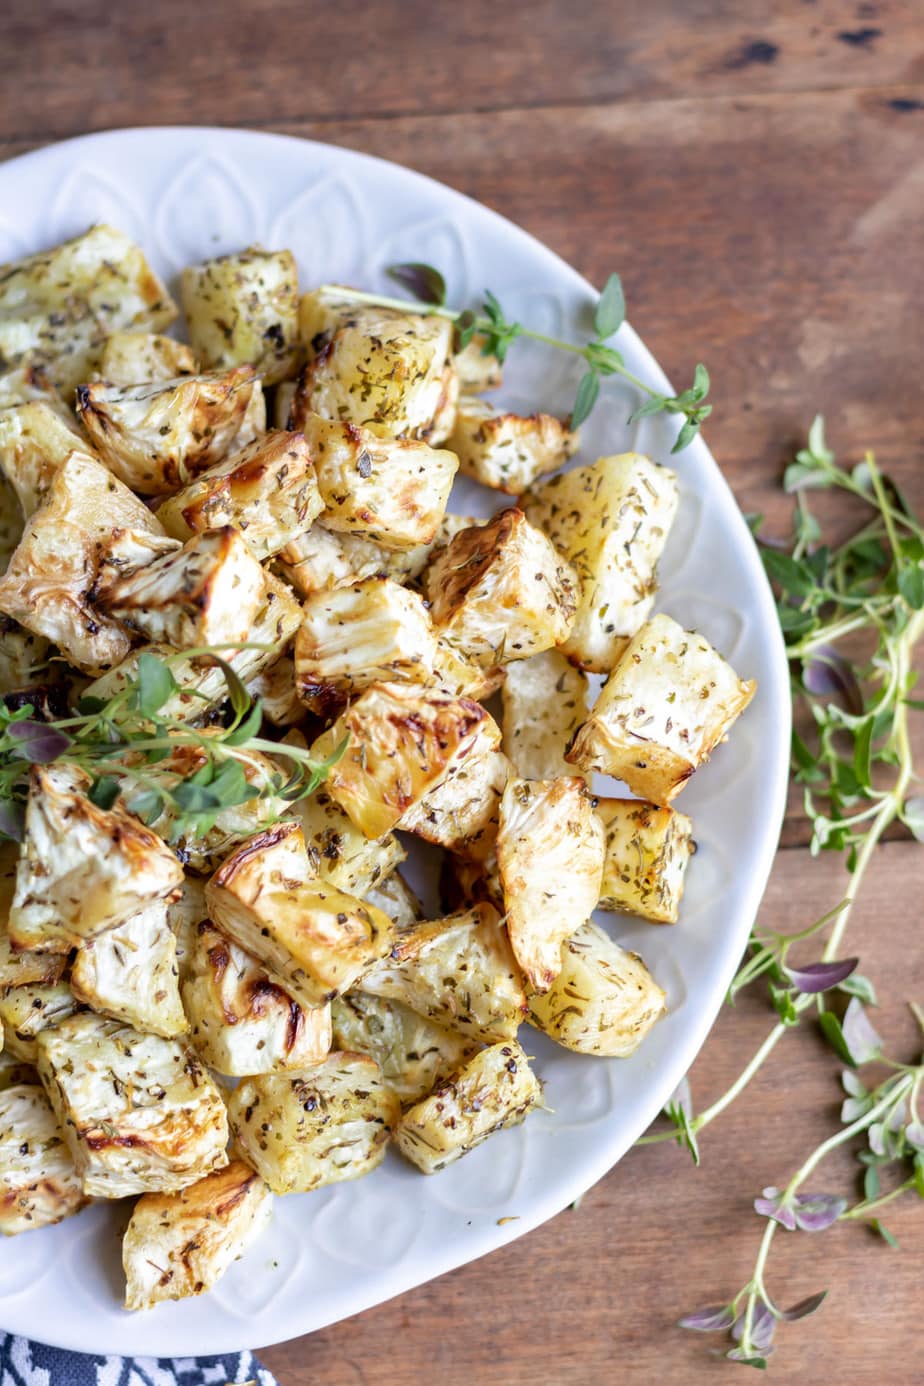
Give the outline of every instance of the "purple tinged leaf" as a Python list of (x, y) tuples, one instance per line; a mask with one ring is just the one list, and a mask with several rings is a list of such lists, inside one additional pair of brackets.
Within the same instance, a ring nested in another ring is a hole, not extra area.
[(886, 1154), (884, 1128), (882, 1123), (877, 1122), (870, 1126), (868, 1132), (868, 1141), (870, 1149), (877, 1155), (882, 1156)]
[(863, 694), (852, 665), (837, 652), (833, 646), (820, 646), (803, 668), (803, 683), (806, 690), (816, 696), (829, 696), (839, 698), (847, 710), (855, 715), (861, 715), (864, 705)]
[(731, 1328), (734, 1321), (734, 1315), (730, 1305), (723, 1306), (711, 1306), (699, 1309), (679, 1320), (678, 1326), (686, 1329), (704, 1332), (723, 1331)]
[(23, 759), (31, 763), (45, 764), (54, 760), (71, 746), (71, 738), (50, 724), (29, 720), (12, 723), (7, 729), (7, 735), (16, 745), (16, 750)]
[(792, 1208), (780, 1203), (780, 1191), (776, 1188), (771, 1186), (763, 1189), (763, 1197), (754, 1200), (754, 1208), (757, 1213), (772, 1219), (788, 1230), (796, 1231), (796, 1221)]
[(793, 1322), (808, 1316), (816, 1312), (824, 1301), (829, 1291), (825, 1290), (812, 1295), (801, 1301), (789, 1309), (781, 1312), (781, 1317), (786, 1321)]
[(0, 804), (0, 835), (17, 842), (22, 842), (24, 838), (25, 807), (22, 803), (12, 800), (2, 800)]
[(766, 1370), (767, 1363), (764, 1357), (754, 1356), (750, 1356), (742, 1349), (738, 1347), (729, 1350), (725, 1355), (726, 1359), (754, 1367), (755, 1369)]
[(842, 1024), (842, 1030), (845, 1041), (852, 1057), (857, 1065), (861, 1065), (879, 1056), (882, 1042), (880, 1037), (872, 1025), (861, 1002), (854, 996), (848, 1004)]
[(855, 970), (859, 961), (858, 957), (827, 962), (818, 962), (796, 967), (786, 966), (785, 971), (800, 992), (813, 994), (823, 992), (839, 985)]
[[(763, 1352), (769, 1351), (775, 1328), (775, 1320), (772, 1313), (765, 1303), (760, 1302), (755, 1305), (751, 1323), (750, 1342), (751, 1346)], [(740, 1342), (743, 1336), (746, 1315), (742, 1314), (736, 1319), (731, 1331), (731, 1335), (736, 1342)]]
[(907, 1116), (907, 1105), (904, 1099), (900, 1099), (891, 1110), (885, 1123), (887, 1130), (896, 1134), (903, 1127)]
[(401, 283), (418, 301), (438, 306), (444, 305), (446, 300), (446, 285), (442, 274), (432, 266), (421, 262), (410, 262), (389, 266), (386, 272), (395, 282)]
[(797, 1195), (795, 1201), (795, 1218), (797, 1226), (803, 1231), (816, 1232), (824, 1230), (838, 1220), (847, 1207), (847, 1200), (840, 1196), (821, 1193)]

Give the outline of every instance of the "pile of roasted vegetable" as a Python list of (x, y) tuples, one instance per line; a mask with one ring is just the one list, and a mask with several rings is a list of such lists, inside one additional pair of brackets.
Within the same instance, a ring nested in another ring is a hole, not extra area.
[[(0, 270), (0, 454), (7, 534), (0, 585), (0, 821), (4, 834), (0, 1007), (5, 1039), (0, 1098), (0, 1226), (7, 1235), (61, 1220), (92, 1200), (139, 1196), (123, 1243), (130, 1309), (208, 1289), (266, 1221), (272, 1197), (363, 1175), (379, 1164), (389, 1143), (423, 1172), (434, 1173), (541, 1103), (541, 1085), (517, 1036), (524, 1022), (581, 1055), (628, 1056), (663, 1012), (666, 998), (643, 964), (589, 919), (596, 908), (675, 922), (692, 845), (691, 821), (669, 805), (753, 695), (705, 639), (652, 612), (656, 567), (678, 505), (674, 473), (639, 455), (610, 456), (558, 473), (578, 445), (569, 423), (545, 414), (516, 417), (479, 398), (501, 384), (500, 365), (477, 335), (462, 347), (448, 320), (321, 290), (300, 296), (292, 254), (252, 249), (184, 271), (180, 285), (190, 344), (160, 336), (178, 310), (137, 246), (104, 225), (78, 239)], [(443, 917), (427, 920), (401, 874), (404, 832), (442, 848)], [(457, 471), (520, 500), (485, 523), (446, 511)], [(638, 798), (595, 797), (591, 772), (615, 776)], [(590, 708), (588, 673), (607, 677)], [(499, 689), (498, 721), (483, 704)]]

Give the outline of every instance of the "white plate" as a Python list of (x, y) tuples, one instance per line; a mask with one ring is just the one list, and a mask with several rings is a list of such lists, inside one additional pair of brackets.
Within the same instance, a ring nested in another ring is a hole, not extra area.
[[(130, 1206), (95, 1207), (55, 1228), (19, 1237), (0, 1246), (0, 1323), (7, 1329), (81, 1351), (175, 1355), (225, 1352), (291, 1338), (360, 1311), (511, 1241), (563, 1209), (604, 1174), (649, 1124), (691, 1063), (709, 1030), (748, 936), (773, 858), (783, 809), (789, 741), (789, 689), (783, 646), (756, 549), (726, 484), (703, 441), (673, 459), (681, 478), (682, 506), (662, 567), (661, 607), (714, 642), (742, 676), (757, 677), (760, 692), (726, 744), (683, 793), (681, 807), (693, 816), (698, 846), (678, 927), (662, 929), (612, 915), (600, 917), (622, 942), (642, 954), (668, 993), (670, 1013), (630, 1061), (583, 1059), (523, 1031), (546, 1087), (548, 1107), (438, 1176), (425, 1179), (393, 1155), (369, 1178), (278, 1201), (272, 1226), (214, 1290), (203, 1297), (132, 1316), (122, 1309), (118, 1235)], [(98, 220), (111, 221), (140, 242), (158, 270), (172, 276), (182, 265), (256, 242), (296, 252), (303, 286), (338, 280), (394, 293), (382, 270), (395, 261), (425, 260), (444, 270), (452, 304), (476, 303), (485, 286), (495, 290), (507, 311), (543, 332), (566, 337), (586, 332), (593, 301), (591, 287), (561, 260), (514, 225), (457, 193), (402, 168), (350, 151), (272, 135), (219, 129), (167, 128), (112, 132), (53, 146), (0, 167), (0, 263), (72, 236)], [(678, 425), (664, 416), (626, 426), (635, 395), (612, 381), (583, 433), (582, 459), (635, 448), (665, 462)], [(572, 401), (579, 363), (548, 349), (517, 342), (510, 356), (504, 400), (566, 413)], [(631, 370), (665, 391), (668, 381), (631, 329), (624, 326), (617, 341)], [(497, 497), (465, 482), (453, 493), (453, 510), (496, 509)], [(692, 361), (704, 344), (690, 341), (686, 353)]]

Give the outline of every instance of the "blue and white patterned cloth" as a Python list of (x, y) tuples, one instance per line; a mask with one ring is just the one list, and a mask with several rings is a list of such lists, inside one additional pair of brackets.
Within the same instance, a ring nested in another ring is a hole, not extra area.
[(278, 1386), (277, 1379), (248, 1352), (217, 1357), (161, 1359), (120, 1357), (67, 1352), (0, 1331), (0, 1386), (232, 1386), (239, 1383), (252, 1383), (256, 1386)]

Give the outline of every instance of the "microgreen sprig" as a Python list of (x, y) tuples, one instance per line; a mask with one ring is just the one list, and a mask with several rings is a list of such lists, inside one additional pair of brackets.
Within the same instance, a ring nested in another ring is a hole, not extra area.
[[(100, 808), (110, 808), (121, 797), (127, 809), (148, 824), (167, 822), (169, 840), (199, 836), (210, 829), (222, 811), (252, 800), (264, 800), (270, 813), (277, 804), (288, 806), (313, 793), (345, 750), (345, 742), (324, 762), (316, 762), (307, 749), (261, 737), (263, 716), (260, 702), (251, 698), (232, 665), (215, 648), (207, 647), (160, 658), (143, 651), (134, 676), (108, 700), (82, 699), (74, 715), (51, 722), (37, 720), (31, 704), (12, 711), (0, 702), (0, 835), (21, 841), (30, 765), (58, 762), (79, 767), (92, 776), (89, 797)], [(164, 711), (175, 696), (183, 691), (171, 668), (193, 657), (207, 659), (220, 668), (225, 682), (226, 722), (203, 730)], [(194, 751), (200, 765), (188, 776), (163, 772), (160, 763), (183, 746)], [(254, 755), (272, 757), (273, 771), (266, 772), (265, 762)]]
[(696, 366), (692, 386), (678, 395), (665, 395), (628, 370), (621, 352), (609, 343), (625, 321), (626, 309), (624, 292), (619, 274), (610, 274), (596, 305), (593, 318), (594, 336), (584, 344), (569, 342), (540, 333), (507, 316), (495, 294), (486, 289), (480, 310), (447, 308), (445, 278), (436, 268), (417, 261), (390, 266), (386, 273), (415, 297), (412, 302), (334, 285), (323, 285), (320, 291), (347, 300), (440, 317), (454, 323), (456, 350), (462, 350), (476, 337), (482, 342), (481, 353), (503, 363), (514, 340), (527, 338), (583, 358), (588, 368), (580, 380), (570, 418), (570, 426), (575, 429), (589, 417), (598, 399), (602, 378), (617, 375), (633, 385), (647, 397), (629, 416), (628, 423), (660, 413), (681, 415), (684, 419), (671, 452), (678, 453), (691, 443), (713, 408), (705, 402), (710, 385), (709, 374), (702, 362)]
[[(792, 741), (792, 766), (811, 828), (810, 850), (843, 852), (849, 877), (844, 899), (815, 922), (790, 935), (760, 926), (753, 932), (744, 961), (728, 992), (730, 1003), (746, 988), (762, 981), (778, 1020), (729, 1088), (707, 1108), (695, 1113), (687, 1081), (664, 1109), (670, 1127), (644, 1135), (640, 1145), (673, 1139), (699, 1162), (701, 1133), (736, 1101), (785, 1037), (812, 1018), (838, 1058), (850, 1066), (843, 1076), (845, 1127), (817, 1147), (781, 1192), (768, 1188), (754, 1206), (768, 1219), (751, 1280), (729, 1304), (690, 1315), (683, 1326), (708, 1331), (725, 1328), (733, 1335), (729, 1359), (763, 1369), (777, 1323), (816, 1311), (824, 1296), (814, 1296), (789, 1312), (778, 1309), (765, 1289), (764, 1272), (776, 1228), (818, 1230), (838, 1220), (864, 1220), (888, 1242), (892, 1238), (876, 1216), (883, 1206), (911, 1189), (924, 1197), (924, 1133), (917, 1106), (924, 1068), (892, 1064), (893, 1074), (868, 1091), (854, 1070), (881, 1057), (880, 1042), (864, 1006), (877, 1004), (873, 983), (857, 971), (858, 958), (842, 956), (842, 946), (867, 869), (884, 834), (897, 823), (924, 842), (924, 796), (910, 792), (919, 779), (908, 720), (924, 703), (914, 697), (913, 656), (924, 632), (924, 529), (896, 485), (882, 473), (872, 453), (853, 468), (842, 468), (825, 442), (823, 421), (818, 417), (809, 432), (808, 443), (784, 472), (784, 488), (796, 499), (792, 535), (786, 542), (763, 537), (761, 517), (752, 519), (789, 656), (794, 705), (801, 714)], [(859, 1156), (864, 1168), (864, 1200), (850, 1208), (843, 1196), (802, 1194), (804, 1182), (830, 1150), (869, 1131), (870, 1149)], [(808, 495), (824, 489), (850, 494), (861, 508), (861, 523), (847, 539), (828, 543)], [(817, 937), (825, 939), (814, 962), (793, 962), (791, 950)], [(884, 1195), (880, 1190), (880, 1166), (903, 1164), (903, 1178)], [(849, 998), (842, 1015), (838, 993)]]

